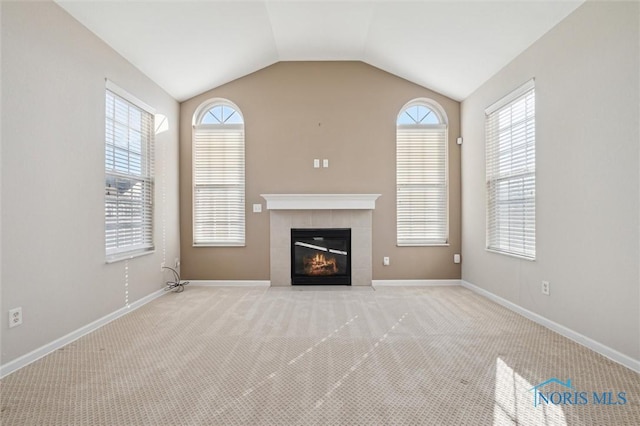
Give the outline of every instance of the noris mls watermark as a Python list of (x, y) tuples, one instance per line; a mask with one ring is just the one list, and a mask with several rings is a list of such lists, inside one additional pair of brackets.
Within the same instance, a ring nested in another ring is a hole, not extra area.
[(628, 404), (627, 393), (624, 391), (585, 391), (577, 390), (572, 384), (571, 379), (562, 382), (559, 378), (552, 377), (528, 390), (534, 394), (533, 403), (534, 407), (541, 405), (562, 405), (566, 406), (577, 405), (589, 405), (587, 404), (612, 406)]

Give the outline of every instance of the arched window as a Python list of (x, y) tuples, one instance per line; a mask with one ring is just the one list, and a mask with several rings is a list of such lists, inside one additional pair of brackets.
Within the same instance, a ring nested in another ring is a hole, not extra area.
[(193, 127), (193, 246), (243, 246), (245, 242), (245, 175), (244, 120), (239, 108), (230, 101), (223, 99), (213, 99), (201, 105), (194, 114)]
[(447, 119), (443, 109), (436, 103), (427, 99), (416, 99), (405, 105), (401, 110), (397, 118), (396, 160), (397, 208), (397, 245), (402, 246), (441, 245), (448, 244), (448, 190)]

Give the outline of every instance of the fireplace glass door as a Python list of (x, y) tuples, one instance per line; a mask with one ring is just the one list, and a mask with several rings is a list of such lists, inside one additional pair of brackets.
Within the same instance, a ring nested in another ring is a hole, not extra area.
[(291, 256), (292, 284), (297, 285), (309, 284), (314, 285), (351, 285), (351, 229), (327, 228), (325, 229), (291, 229)]

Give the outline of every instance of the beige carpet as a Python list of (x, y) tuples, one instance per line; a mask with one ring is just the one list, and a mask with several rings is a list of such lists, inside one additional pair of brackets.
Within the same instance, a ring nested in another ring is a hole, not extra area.
[[(219, 288), (189, 287), (181, 294), (170, 293), (1, 380), (0, 415), (1, 425), (287, 425), (292, 424), (455, 425), (640, 425), (640, 375), (460, 287), (358, 289), (354, 288)], [(569, 390), (569, 399), (583, 404), (535, 403), (531, 388), (551, 378), (571, 382), (572, 390), (554, 382), (540, 389), (559, 397)], [(625, 404), (606, 405), (601, 394), (612, 391), (610, 402), (622, 402), (617, 393), (624, 392)], [(592, 400), (594, 391), (599, 395), (599, 405)]]

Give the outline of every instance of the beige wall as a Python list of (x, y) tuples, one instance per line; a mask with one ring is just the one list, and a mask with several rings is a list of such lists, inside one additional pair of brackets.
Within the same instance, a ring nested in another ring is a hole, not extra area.
[[(2, 149), (1, 179), (2, 183), (1, 358), (2, 365), (57, 339), (125, 306), (125, 301), (133, 302), (162, 288), (165, 281), (159, 266), (165, 257), (170, 264), (179, 254), (178, 231), (178, 103), (55, 4), (50, 2), (0, 2), (2, 13), (1, 67)], [(105, 264), (104, 233), (104, 133), (105, 77), (153, 107), (168, 118), (168, 130), (156, 135), (155, 253), (128, 261), (128, 279), (125, 275), (125, 262)], [(7, 311), (22, 306), (24, 325), (9, 329)]]
[[(640, 134), (639, 4), (635, 2), (587, 2), (464, 101), (462, 105), (462, 132), (465, 139), (462, 155), (463, 181), (463, 279), (632, 358), (640, 361), (640, 343), (639, 204)], [(484, 109), (495, 101), (532, 77), (536, 78), (537, 228), (537, 258), (534, 263), (485, 251), (485, 216)], [(541, 295), (541, 280), (550, 280), (550, 296)]]
[[(181, 224), (181, 246), (183, 274), (188, 279), (223, 280), (269, 280), (269, 212), (252, 213), (251, 204), (264, 202), (260, 193), (380, 193), (373, 216), (373, 279), (453, 279), (461, 277), (459, 265), (453, 264), (453, 254), (460, 251), (460, 188), (459, 147), (454, 143), (459, 134), (459, 103), (424, 88), (360, 62), (281, 62), (186, 101), (181, 106), (180, 156)], [(215, 97), (227, 98), (238, 105), (246, 120), (246, 248), (192, 248), (192, 183), (191, 150), (193, 113), (201, 103)], [(395, 204), (395, 120), (402, 106), (417, 97), (432, 98), (443, 107), (449, 119), (450, 229), (451, 246), (447, 247), (396, 247)], [(313, 169), (313, 158), (329, 159), (330, 168)], [(391, 266), (382, 267), (382, 256), (391, 257)]]

